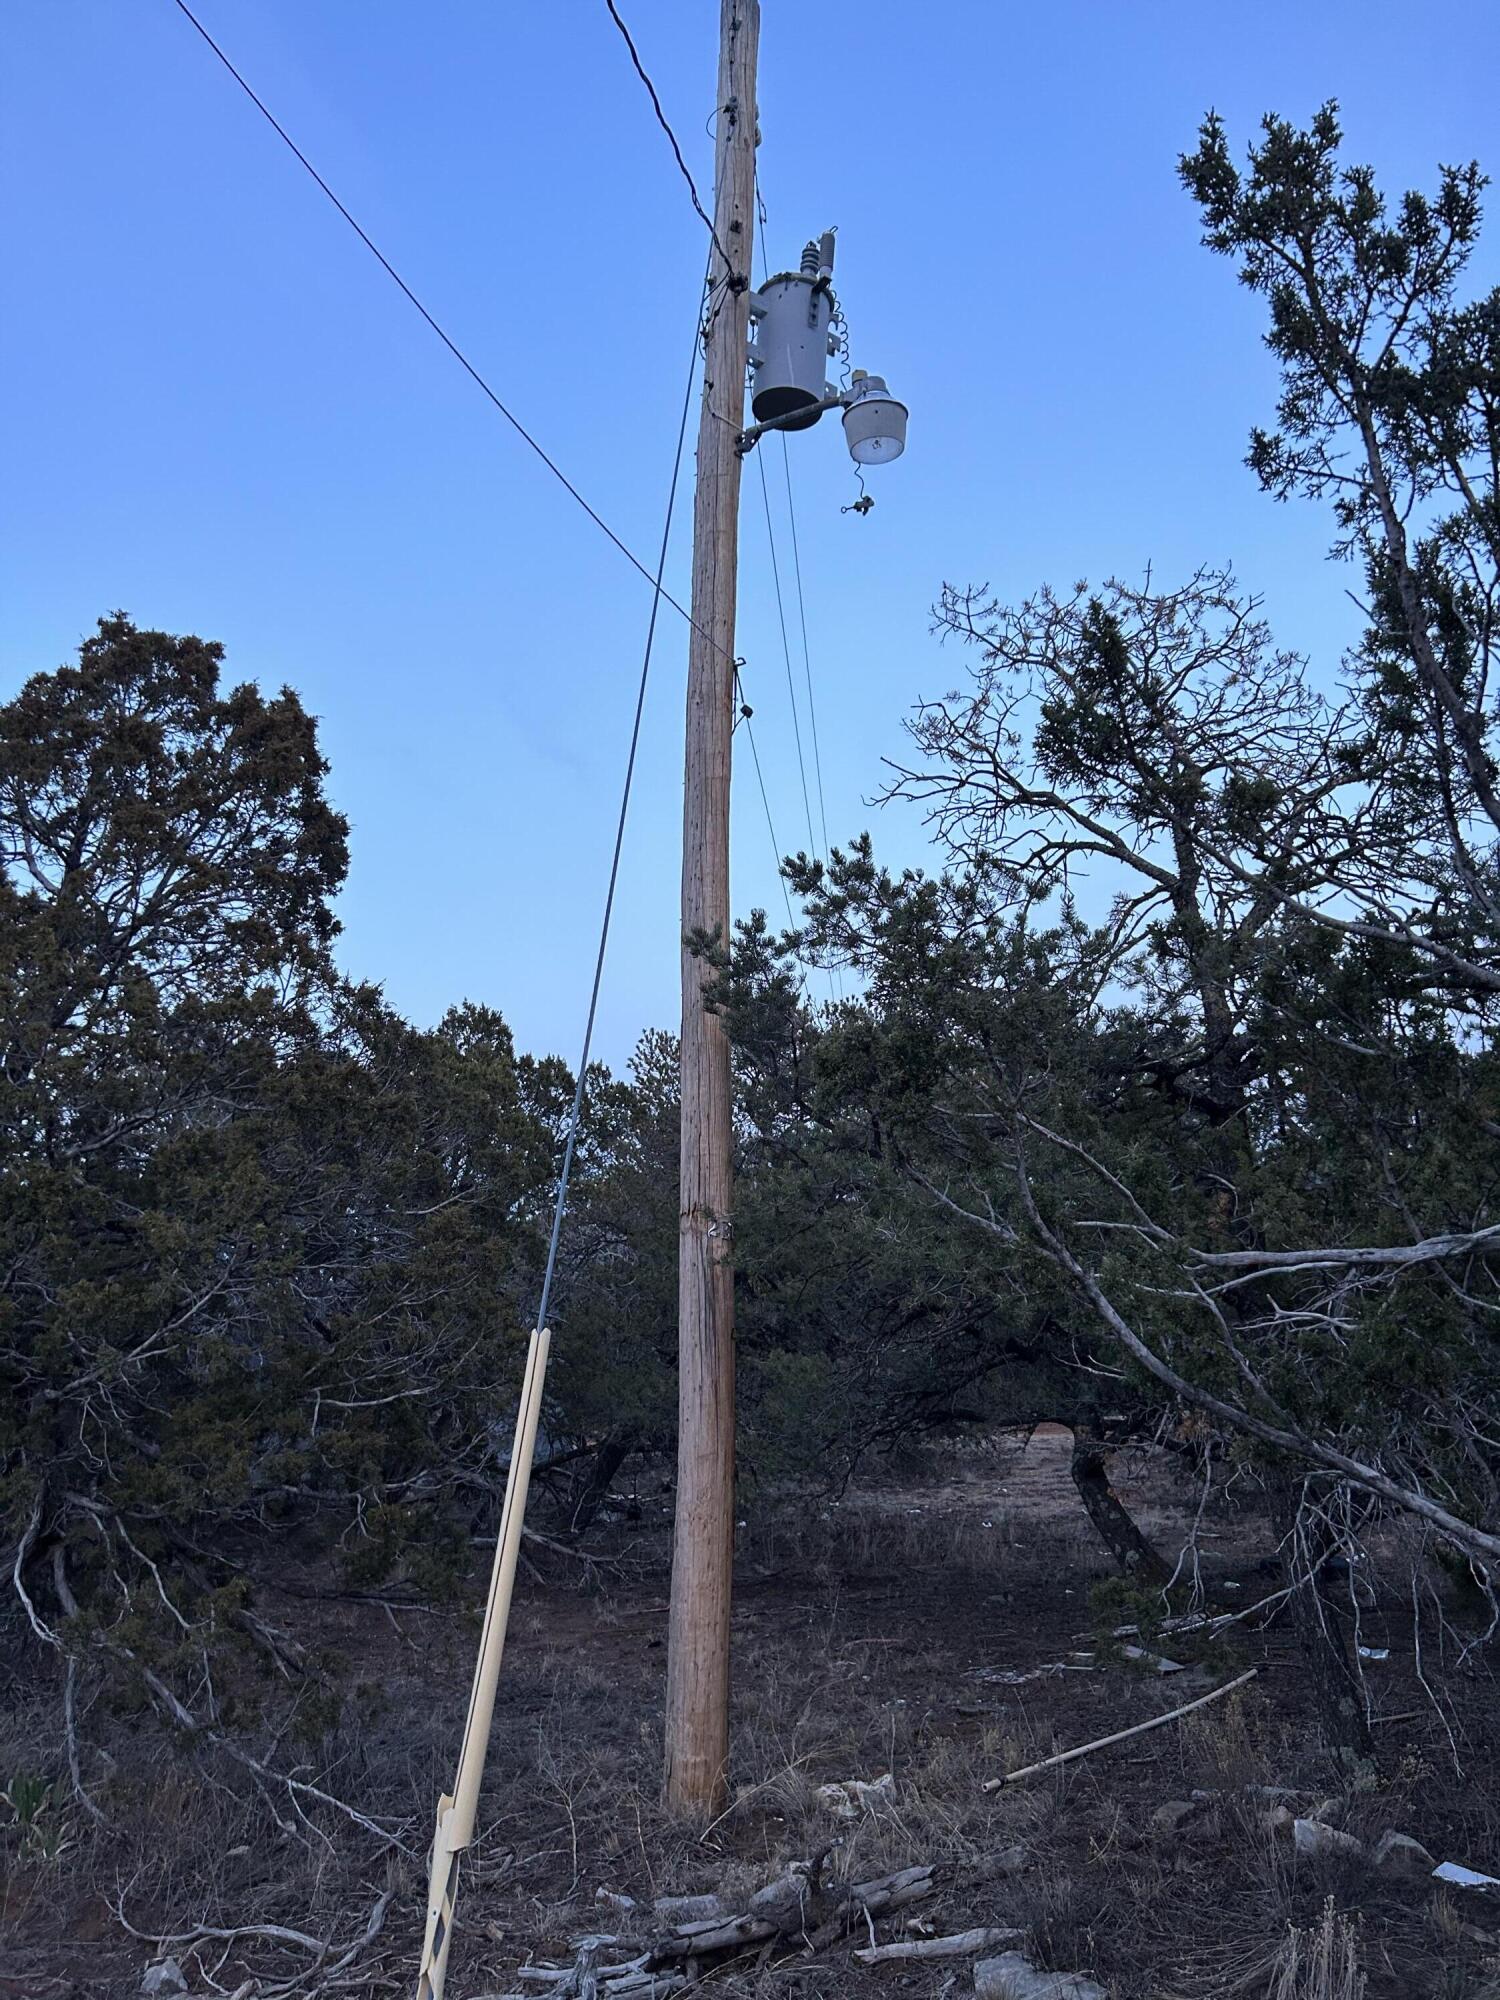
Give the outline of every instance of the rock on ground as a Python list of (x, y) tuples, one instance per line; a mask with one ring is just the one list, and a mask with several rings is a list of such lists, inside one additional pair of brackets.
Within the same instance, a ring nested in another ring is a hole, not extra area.
[(1325, 1825), (1320, 1820), (1298, 1818), (1293, 1823), (1294, 1846), (1298, 1853), (1323, 1858), (1341, 1857), (1351, 1859), (1362, 1857), (1366, 1853), (1363, 1844), (1354, 1836), (1335, 1828)]
[(1393, 1874), (1415, 1877), (1430, 1877), (1437, 1865), (1434, 1856), (1414, 1837), (1395, 1830), (1389, 1830), (1381, 1836), (1374, 1850), (1373, 1859), (1376, 1866)]
[(168, 1958), (149, 1965), (142, 1978), (140, 1992), (147, 2000), (168, 2000), (168, 1996), (186, 1994), (189, 1984), (176, 1960)]
[(977, 1962), (975, 1968), (975, 1993), (978, 2000), (1107, 2000), (1104, 1988), (1080, 1974), (1063, 1974), (1038, 1971), (1020, 1952), (1011, 1952)]

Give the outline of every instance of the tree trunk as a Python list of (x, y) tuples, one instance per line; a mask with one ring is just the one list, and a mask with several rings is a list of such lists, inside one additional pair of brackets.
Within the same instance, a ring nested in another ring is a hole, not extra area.
[(1104, 1441), (1097, 1425), (1074, 1425), (1071, 1470), (1073, 1482), (1090, 1521), (1124, 1575), (1148, 1585), (1164, 1585), (1171, 1573), (1168, 1566), (1134, 1521), (1113, 1490), (1108, 1476)]
[(1337, 1569), (1342, 1560), (1335, 1547), (1335, 1539), (1321, 1514), (1300, 1509), (1295, 1491), (1279, 1493), (1277, 1527), (1287, 1555), (1288, 1580), (1294, 1585), (1290, 1607), (1315, 1698), (1320, 1726), (1332, 1759), (1347, 1782), (1362, 1786), (1374, 1775), (1376, 1766), (1363, 1689), (1355, 1665), (1350, 1637), (1347, 1587)]
[(634, 1446), (634, 1437), (623, 1433), (615, 1433), (607, 1436), (599, 1446), (570, 1515), (569, 1532), (575, 1535), (582, 1535), (593, 1522), (607, 1497), (614, 1481)]

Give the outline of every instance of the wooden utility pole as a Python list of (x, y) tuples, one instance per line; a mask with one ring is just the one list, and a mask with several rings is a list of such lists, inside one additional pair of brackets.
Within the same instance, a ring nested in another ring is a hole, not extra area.
[(721, 0), (715, 167), (713, 278), (720, 283), (710, 302), (697, 459), (686, 729), (682, 912), (681, 1138), (679, 1304), (679, 1446), (669, 1633), (664, 1792), (668, 1806), (697, 1815), (721, 1810), (727, 1782), (735, 1408), (734, 1386), (732, 1121), (729, 1044), (721, 1019), (703, 1008), (709, 967), (689, 946), (696, 933), (729, 938), (729, 824), (740, 474), (736, 441), (743, 426), (748, 333), (748, 288), (755, 220), (756, 75), (760, 18), (759, 0)]

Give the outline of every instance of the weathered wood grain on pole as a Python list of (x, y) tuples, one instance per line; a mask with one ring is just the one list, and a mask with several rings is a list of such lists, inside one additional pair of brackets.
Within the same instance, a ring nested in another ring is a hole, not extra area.
[(733, 1212), (730, 1053), (722, 1022), (702, 1006), (708, 969), (687, 942), (698, 932), (729, 937), (729, 824), (740, 469), (735, 443), (743, 422), (748, 323), (746, 290), (753, 246), (759, 0), (722, 0), (717, 97), (713, 277), (732, 281), (713, 294), (698, 442), (686, 730), (682, 915), (681, 1148), (679, 1310), (679, 1446), (669, 1636), (664, 1793), (668, 1805), (689, 1813), (711, 1814), (723, 1804), (727, 1779), (734, 1455)]

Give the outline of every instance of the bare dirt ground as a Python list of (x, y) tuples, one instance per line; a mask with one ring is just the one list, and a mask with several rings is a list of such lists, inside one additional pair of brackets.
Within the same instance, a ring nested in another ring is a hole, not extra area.
[[(520, 1967), (570, 1963), (580, 1934), (609, 1930), (640, 1950), (664, 1927), (652, 1905), (662, 1895), (718, 1894), (732, 1909), (792, 1861), (822, 1853), (834, 1879), (861, 1880), (915, 1862), (939, 1864), (941, 1893), (878, 1929), (880, 1942), (984, 1925), (1011, 1928), (1034, 1965), (1089, 1974), (1113, 2000), (1252, 1995), (1293, 2000), (1498, 2000), (1500, 1903), (1373, 1867), (1367, 1849), (1391, 1827), (1421, 1840), (1435, 1856), (1500, 1874), (1499, 1739), (1489, 1670), (1457, 1676), (1446, 1712), (1424, 1696), (1407, 1611), (1368, 1604), (1361, 1625), (1376, 1724), (1382, 1774), (1374, 1787), (1344, 1797), (1318, 1744), (1291, 1630), (1238, 1625), (1209, 1646), (1177, 1635), (1154, 1642), (1186, 1669), (1166, 1677), (1119, 1656), (1110, 1568), (1071, 1489), (1066, 1432), (1041, 1431), (873, 1481), (841, 1500), (765, 1498), (747, 1510), (737, 1558), (733, 1804), (705, 1834), (667, 1821), (658, 1804), (666, 1611), (665, 1492), (641, 1488), (642, 1523), (610, 1529), (597, 1567), (536, 1550), (538, 1568), (518, 1590), (477, 1840), (461, 1889), (448, 1992), (462, 2000), (518, 1991)], [(310, 1807), (305, 1820), (237, 1797), (167, 1745), (136, 1769), (122, 1742), (113, 1797), (130, 1798), (129, 1824), (101, 1837), (57, 1794), (41, 1829), (8, 1835), (0, 1982), (2, 2000), (94, 2000), (137, 1993), (144, 1966), (169, 1950), (196, 1994), (393, 1994), (413, 1991), (432, 1807), (450, 1777), (473, 1662), (472, 1614), (289, 1595), (282, 1613), (342, 1654), (356, 1683), (354, 1713), (304, 1754), (329, 1790), (397, 1823), (402, 1845), (381, 1846), (343, 1817)], [(720, 1966), (709, 1983), (725, 1995), (959, 1995), (974, 1990), (969, 1961), (856, 1965), (860, 1933), (811, 1955), (794, 1941)], [(1195, 1559), (1211, 1606), (1248, 1605), (1275, 1589), (1264, 1526), (1217, 1499), (1199, 1519)], [(1170, 1558), (1189, 1535), (1199, 1496), (1158, 1459), (1117, 1462), (1116, 1488)], [(1248, 1688), (1190, 1718), (993, 1794), (982, 1781), (1157, 1715), (1255, 1666)], [(3, 1751), (12, 1768), (53, 1768), (56, 1747), (20, 1696)], [(124, 1927), (151, 1934), (281, 1924), (329, 1944), (325, 1958), (262, 1932), (155, 1947)], [(1365, 1854), (1299, 1855), (1287, 1821), (1308, 1814), (1357, 1836)], [(891, 1774), (889, 1787), (850, 1821), (832, 1814), (818, 1786)], [(1335, 1946), (1329, 1977), (1300, 1965), (1295, 1937), (1327, 1925)], [(329, 1970), (390, 1891), (378, 1934), (341, 1972)], [(636, 1901), (626, 1914), (596, 1899), (601, 1890)]]

